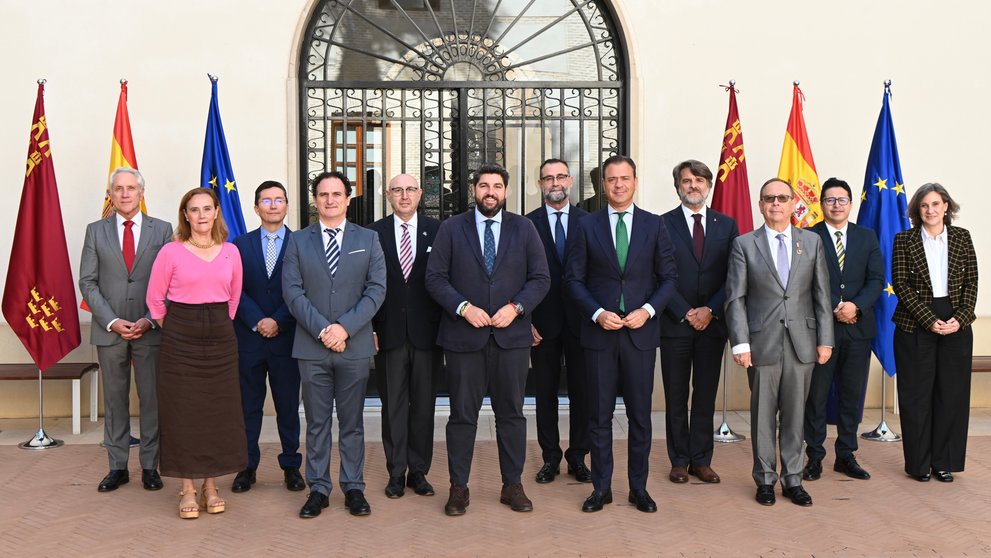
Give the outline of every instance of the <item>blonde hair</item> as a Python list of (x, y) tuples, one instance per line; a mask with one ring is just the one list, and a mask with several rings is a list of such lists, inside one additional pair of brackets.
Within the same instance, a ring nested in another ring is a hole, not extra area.
[(219, 206), (219, 200), (216, 194), (212, 189), (208, 188), (197, 187), (190, 190), (183, 195), (179, 204), (177, 226), (173, 239), (183, 242), (191, 238), (191, 228), (185, 214), (186, 207), (193, 196), (202, 194), (210, 197), (216, 210), (217, 216), (211, 231), (211, 238), (216, 244), (221, 244), (227, 240), (228, 234), (228, 230)]

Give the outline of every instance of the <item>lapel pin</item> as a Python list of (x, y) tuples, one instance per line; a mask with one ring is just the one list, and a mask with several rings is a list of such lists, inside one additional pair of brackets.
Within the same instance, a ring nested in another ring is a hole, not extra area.
[(802, 255), (803, 252), (802, 251), (799, 240), (798, 242), (797, 240), (795, 244), (796, 246), (796, 251), (797, 255)]

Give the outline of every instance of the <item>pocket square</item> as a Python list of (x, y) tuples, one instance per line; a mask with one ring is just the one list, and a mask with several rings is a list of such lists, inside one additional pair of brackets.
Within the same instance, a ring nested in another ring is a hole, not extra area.
[(349, 252), (348, 251), (348, 255), (367, 251), (364, 249), (358, 249), (360, 250), (356, 250)]

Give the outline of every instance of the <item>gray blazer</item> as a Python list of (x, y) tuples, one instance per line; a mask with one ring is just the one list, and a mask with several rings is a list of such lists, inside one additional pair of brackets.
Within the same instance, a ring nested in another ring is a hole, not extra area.
[(830, 297), (829, 275), (821, 237), (815, 233), (792, 227), (792, 261), (787, 288), (782, 286), (770, 253), (764, 225), (754, 231), (738, 237), (733, 241), (728, 268), (725, 309), (731, 347), (749, 342), (753, 366), (765, 366), (778, 362), (782, 349), (783, 330), (787, 321), (787, 333), (800, 361), (804, 363), (815, 362), (817, 345), (834, 346), (833, 318)]
[(297, 320), (292, 356), (299, 359), (316, 360), (324, 358), (328, 350), (319, 339), (319, 333), (328, 325), (339, 323), (349, 334), (343, 357), (350, 359), (364, 359), (375, 355), (371, 321), (385, 299), (386, 285), (386, 264), (377, 233), (349, 222), (345, 223), (343, 241), (336, 276), (331, 277), (324, 249), (322, 225), (318, 222), (289, 236), (283, 263), (282, 276), (283, 295), (290, 312)]
[[(98, 346), (109, 346), (124, 341), (117, 333), (107, 331), (107, 325), (118, 317), (133, 322), (143, 317), (151, 321), (145, 298), (152, 265), (163, 245), (171, 241), (173, 230), (170, 223), (144, 215), (132, 270), (129, 274), (124, 263), (115, 215), (92, 223), (87, 226), (81, 258), (79, 286), (82, 295), (92, 313), (91, 344)], [(154, 345), (160, 344), (160, 331), (157, 326), (144, 334), (138, 341)]]

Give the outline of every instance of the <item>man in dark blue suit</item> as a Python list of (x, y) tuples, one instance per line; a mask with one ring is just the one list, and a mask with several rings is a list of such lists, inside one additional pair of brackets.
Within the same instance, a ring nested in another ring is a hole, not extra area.
[[(570, 196), (573, 182), (567, 162), (559, 159), (548, 159), (540, 167), (538, 176), (544, 204), (527, 215), (534, 224), (543, 243), (551, 278), (551, 286), (547, 296), (533, 311), (533, 329), (534, 345), (531, 350), (536, 402), (537, 439), (542, 452), (543, 464), (536, 475), (536, 483), (550, 483), (560, 471), (560, 461), (565, 457), (568, 472), (581, 482), (591, 482), (591, 474), (584, 461), (590, 446), (588, 434), (589, 424), (584, 356), (579, 340), (580, 318), (576, 307), (564, 293), (563, 278), (568, 242), (577, 228), (578, 221), (589, 213), (570, 203)], [(558, 423), (558, 394), (563, 356), (565, 361), (569, 406), (569, 449), (562, 453)]]
[(238, 237), (233, 242), (240, 251), (243, 270), (243, 288), (234, 324), (238, 342), (241, 395), (248, 448), (248, 466), (237, 474), (232, 485), (232, 492), (247, 492), (256, 481), (256, 471), (260, 460), (259, 439), (266, 396), (266, 375), (271, 388), (282, 451), (278, 457), (287, 489), (294, 491), (302, 491), (306, 485), (299, 471), (302, 461), (299, 451), (300, 439), (299, 401), (300, 379), (297, 361), (291, 356), (296, 323), (283, 298), (281, 280), (283, 257), (289, 230), (284, 224), (288, 209), (287, 193), (283, 185), (275, 181), (264, 181), (255, 191), (254, 210), (261, 220), (261, 227)]
[(532, 511), (532, 503), (525, 495), (521, 482), (526, 450), (526, 421), (522, 409), (530, 349), (533, 341), (530, 316), (549, 290), (550, 278), (542, 244), (533, 223), (524, 217), (505, 211), (508, 172), (499, 165), (482, 164), (475, 174), (472, 186), (476, 208), (442, 222), (435, 240), (426, 271), (426, 288), (443, 310), (437, 342), (445, 351), (451, 412), (446, 431), (451, 490), (444, 512), (452, 516), (463, 515), (469, 503), (468, 483), (480, 408), (487, 392), (495, 415), (502, 486), (500, 502), (519, 512)]
[(612, 424), (617, 394), (622, 390), (629, 424), (628, 456), (629, 500), (642, 512), (656, 512), (657, 506), (645, 489), (651, 440), (651, 401), (656, 353), (660, 337), (658, 314), (664, 310), (676, 290), (677, 274), (672, 244), (661, 218), (634, 205), (633, 198), (637, 187), (636, 166), (632, 158), (616, 155), (602, 163), (603, 187), (609, 206), (581, 220), (567, 257), (565, 283), (582, 317), (581, 342), (585, 348), (590, 407), (591, 459), (593, 491), (581, 507), (584, 512), (599, 511), (612, 500), (611, 481), (613, 471)]
[(884, 287), (884, 264), (876, 235), (873, 230), (848, 222), (852, 206), (852, 192), (847, 182), (832, 177), (823, 183), (822, 196), (825, 220), (809, 229), (822, 237), (829, 272), (831, 301), (833, 307), (835, 344), (829, 360), (814, 367), (804, 416), (804, 433), (808, 461), (802, 473), (803, 480), (814, 481), (821, 476), (827, 425), (826, 408), (831, 386), (836, 385), (838, 409), (834, 470), (853, 478), (865, 480), (871, 477), (859, 464), (853, 454), (858, 449), (857, 430), (861, 416), (861, 405), (870, 365), (871, 343), (876, 333), (874, 306)]
[(387, 197), (394, 212), (368, 227), (378, 233), (386, 264), (387, 285), (385, 302), (372, 320), (378, 352), (375, 358), (377, 387), (382, 403), (382, 435), (389, 478), (385, 493), (390, 499), (404, 496), (404, 486), (410, 486), (418, 495), (434, 495), (433, 488), (426, 479), (432, 459), (435, 401), (434, 380), (440, 373), (441, 355), (436, 343), (440, 308), (427, 292), (424, 279), (427, 262), (440, 222), (417, 212), (422, 192), (414, 176), (402, 173), (390, 180)]
[[(723, 352), (728, 335), (723, 314), (727, 265), (732, 241), (739, 235), (735, 220), (709, 208), (705, 204), (712, 185), (712, 172), (704, 163), (688, 159), (674, 167), (673, 174), (675, 188), (682, 203), (661, 217), (673, 239), (678, 272), (677, 289), (660, 318), (661, 337), (660, 341), (662, 374), (666, 407), (665, 419), (667, 451), (672, 467), (668, 477), (674, 483), (687, 483), (690, 473), (706, 483), (719, 483), (720, 478), (711, 467), (713, 448), (713, 417)], [(692, 392), (690, 421), (688, 403), (690, 387)]]

